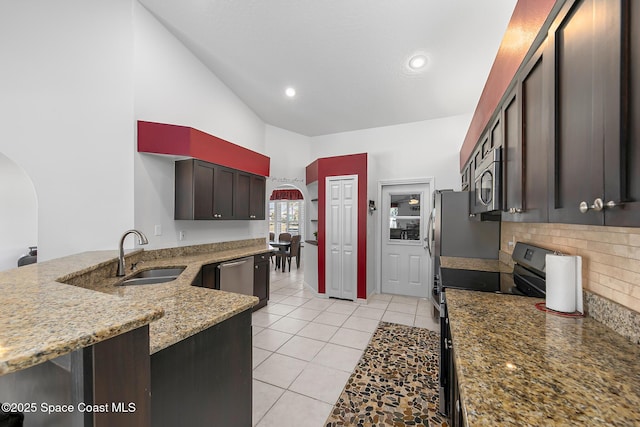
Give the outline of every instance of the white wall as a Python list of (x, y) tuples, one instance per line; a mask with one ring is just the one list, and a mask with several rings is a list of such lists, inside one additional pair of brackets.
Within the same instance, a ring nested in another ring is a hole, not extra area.
[(0, 153), (0, 202), (0, 259), (0, 271), (16, 267), (18, 258), (27, 253), (29, 246), (37, 246), (37, 197), (33, 184), (24, 171), (11, 160)]
[[(264, 123), (243, 103), (182, 44), (141, 5), (134, 1), (134, 40), (135, 119), (190, 126), (266, 155)], [(148, 247), (164, 247), (233, 240), (265, 236), (267, 228), (266, 221), (174, 221), (174, 159), (150, 154), (135, 153), (135, 226), (147, 234), (150, 243)], [(155, 225), (161, 225), (162, 236), (154, 236)], [(186, 239), (180, 242), (177, 235), (181, 231), (186, 231)]]
[(445, 118), (411, 123), (328, 135), (311, 138), (311, 156), (315, 158), (366, 152), (376, 165), (376, 175), (368, 178), (376, 182), (380, 180), (407, 179), (431, 176), (435, 177), (436, 188), (447, 188), (460, 189), (459, 160), (459, 151), (469, 125), (472, 115), (467, 114)]
[(31, 178), (39, 197), (38, 228), (39, 261), (91, 249), (116, 248), (119, 235), (133, 224), (133, 130), (132, 63), (133, 57), (131, 0), (100, 1), (96, 0), (30, 0), (0, 2), (0, 51), (3, 57), (0, 72), (0, 151), (16, 162)]
[[(366, 152), (368, 155), (368, 200), (375, 200), (379, 209), (378, 190), (378, 182), (384, 180), (395, 180), (434, 177), (435, 188), (445, 188), (460, 189), (459, 161), (459, 150), (469, 125), (472, 115), (468, 114), (439, 119), (328, 135), (311, 138), (311, 159)], [(379, 269), (376, 263), (376, 253), (380, 250), (378, 225), (380, 209), (368, 216), (367, 229), (367, 295), (375, 291), (379, 277)]]
[[(269, 178), (267, 178), (267, 200), (275, 188), (286, 186), (294, 186), (302, 192), (306, 201), (309, 198), (306, 186), (306, 167), (312, 160), (310, 157), (310, 138), (299, 134), (269, 125), (266, 125), (266, 153), (271, 159), (271, 173)], [(309, 225), (307, 212), (305, 212), (305, 230), (308, 230)]]

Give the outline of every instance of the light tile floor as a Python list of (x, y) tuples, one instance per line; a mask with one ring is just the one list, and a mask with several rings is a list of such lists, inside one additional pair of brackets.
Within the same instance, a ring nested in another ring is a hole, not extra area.
[(260, 427), (322, 427), (380, 321), (385, 321), (439, 330), (438, 320), (432, 317), (433, 309), (429, 300), (404, 296), (374, 295), (365, 303), (338, 300), (318, 297), (303, 286), (303, 269), (289, 272), (271, 271), (270, 298), (267, 306), (253, 313), (253, 425)]

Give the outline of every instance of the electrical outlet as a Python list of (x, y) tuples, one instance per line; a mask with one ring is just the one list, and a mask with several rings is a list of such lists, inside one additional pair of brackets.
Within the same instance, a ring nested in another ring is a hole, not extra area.
[(179, 231), (178, 237), (180, 241), (182, 241), (186, 239), (186, 232), (184, 231)]
[(161, 236), (162, 234), (162, 229), (161, 225), (155, 225), (154, 230), (154, 235), (157, 236)]

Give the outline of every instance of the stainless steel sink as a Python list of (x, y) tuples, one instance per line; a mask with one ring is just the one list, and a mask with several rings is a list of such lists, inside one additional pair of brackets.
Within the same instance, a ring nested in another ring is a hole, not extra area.
[(119, 284), (121, 286), (138, 285), (162, 283), (172, 281), (174, 280), (184, 271), (185, 267), (179, 268), (160, 268), (142, 271)]

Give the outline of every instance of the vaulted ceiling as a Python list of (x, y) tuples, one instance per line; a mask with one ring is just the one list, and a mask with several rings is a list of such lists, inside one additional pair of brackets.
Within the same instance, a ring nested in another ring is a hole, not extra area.
[[(311, 136), (419, 121), (461, 114), (473, 113), (517, 0), (173, 0), (139, 0), (219, 78), (266, 123), (305, 135)], [(428, 62), (422, 69), (414, 70), (407, 63), (416, 55), (423, 55)], [(288, 86), (296, 89), (295, 97), (285, 96)]]

